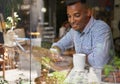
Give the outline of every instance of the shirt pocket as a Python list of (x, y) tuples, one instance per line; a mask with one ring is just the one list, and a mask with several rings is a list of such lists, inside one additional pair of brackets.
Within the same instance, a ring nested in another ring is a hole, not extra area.
[(83, 53), (88, 55), (89, 54), (92, 52), (92, 46), (90, 41), (85, 41), (87, 42), (83, 42), (81, 46), (82, 51)]

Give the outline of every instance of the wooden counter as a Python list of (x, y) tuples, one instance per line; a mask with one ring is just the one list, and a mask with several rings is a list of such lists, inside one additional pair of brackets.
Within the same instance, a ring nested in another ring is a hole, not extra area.
[[(69, 69), (71, 68), (73, 64), (72, 63), (72, 56), (64, 56), (66, 55), (62, 56), (64, 59), (64, 61), (58, 62), (54, 62), (51, 57), (51, 51), (50, 53), (49, 49), (38, 47), (32, 47), (31, 53), (32, 55), (31, 59), (32, 57), (32, 60), (36, 61), (43, 65), (56, 71), (59, 71)], [(20, 51), (22, 52), (19, 54), (25, 54), (23, 55), (26, 59), (27, 57), (29, 61), (30, 56), (29, 53), (30, 55), (30, 46), (26, 47), (25, 45), (25, 49), (28, 53)], [(51, 61), (46, 62), (44, 59), (43, 61), (43, 56), (45, 59), (45, 57), (50, 59), (47, 59)]]

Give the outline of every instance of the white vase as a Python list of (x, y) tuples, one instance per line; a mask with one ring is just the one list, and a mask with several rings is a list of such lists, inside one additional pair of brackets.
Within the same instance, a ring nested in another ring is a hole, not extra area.
[(15, 34), (13, 30), (8, 30), (7, 32), (3, 34), (4, 38), (4, 45), (9, 47), (13, 47), (15, 45), (14, 40), (14, 38)]

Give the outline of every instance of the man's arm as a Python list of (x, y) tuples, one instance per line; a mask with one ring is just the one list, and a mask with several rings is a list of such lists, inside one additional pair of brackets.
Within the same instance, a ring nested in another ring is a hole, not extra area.
[(114, 51), (113, 47), (113, 43), (112, 39), (113, 41), (110, 29), (109, 30), (108, 26), (104, 25), (106, 26), (103, 26), (99, 28), (99, 25), (97, 29), (97, 30), (94, 31), (93, 33), (94, 33), (92, 37), (93, 43), (92, 41), (93, 47), (92, 54), (91, 52), (88, 56), (88, 61), (90, 64), (91, 65), (94, 67), (98, 67), (98, 68), (102, 67), (108, 62), (111, 57), (112, 54), (113, 56), (112, 52)]
[(72, 39), (73, 35), (72, 37), (73, 33), (73, 30), (70, 30), (68, 33), (57, 42), (55, 43), (53, 43), (52, 47), (58, 49), (61, 53), (65, 51), (66, 49), (70, 48), (73, 44), (73, 37)]

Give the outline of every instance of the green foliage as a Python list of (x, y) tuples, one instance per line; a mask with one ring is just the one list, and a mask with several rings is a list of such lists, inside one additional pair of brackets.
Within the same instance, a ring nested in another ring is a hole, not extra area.
[(44, 63), (49, 63), (50, 62), (50, 58), (48, 57), (42, 57), (42, 61), (46, 62)]
[(119, 68), (120, 70), (120, 58), (116, 56), (115, 55), (113, 62), (113, 63), (115, 67), (115, 68)]
[(20, 16), (16, 13), (18, 12), (14, 12), (13, 14), (13, 18), (12, 16), (8, 16), (6, 22), (6, 28), (12, 28), (12, 26), (15, 26), (16, 27), (19, 20), (20, 20), (22, 19), (18, 17)]
[(64, 79), (65, 80), (67, 72), (62, 72), (56, 71), (52, 73), (53, 75), (53, 77), (57, 78), (58, 84), (63, 84)]
[(107, 77), (110, 73), (110, 72), (114, 71), (116, 69), (120, 69), (120, 58), (118, 56), (114, 56), (113, 59), (110, 64), (105, 65), (104, 68), (104, 73)]
[(107, 76), (111, 73), (110, 72), (114, 70), (114, 69), (112, 65), (106, 65), (105, 64), (104, 69), (105, 76)]

